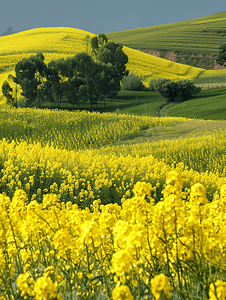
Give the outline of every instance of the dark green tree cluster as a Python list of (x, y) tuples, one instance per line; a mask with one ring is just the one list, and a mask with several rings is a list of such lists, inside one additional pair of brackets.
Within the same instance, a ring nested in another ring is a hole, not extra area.
[(181, 80), (176, 82), (172, 81), (169, 79), (162, 78), (157, 80), (156, 79), (152, 80), (149, 85), (149, 90), (155, 91), (159, 92), (159, 94), (166, 98), (168, 102), (179, 102), (186, 101), (191, 98), (195, 96), (199, 93), (200, 93), (201, 89), (200, 87), (196, 87), (190, 80)]
[(79, 53), (72, 57), (57, 59), (45, 64), (43, 54), (39, 53), (23, 59), (16, 64), (15, 69), (15, 76), (10, 75), (10, 78), (3, 83), (2, 88), (3, 95), (15, 106), (17, 106), (17, 94), (14, 90), (20, 88), (21, 94), (24, 98), (27, 106), (37, 105), (41, 106), (43, 102), (48, 101), (54, 102), (59, 109), (63, 99), (75, 106), (80, 107), (81, 103), (88, 101), (92, 106), (100, 101), (106, 102), (106, 98), (110, 98), (116, 95), (119, 91), (122, 78), (127, 75), (126, 65), (128, 61), (128, 56), (122, 51), (123, 45), (108, 41), (104, 34), (100, 34), (91, 40), (92, 56), (83, 52)]
[(219, 48), (219, 51), (218, 56), (216, 62), (222, 66), (225, 65), (226, 61), (226, 44), (222, 44)]

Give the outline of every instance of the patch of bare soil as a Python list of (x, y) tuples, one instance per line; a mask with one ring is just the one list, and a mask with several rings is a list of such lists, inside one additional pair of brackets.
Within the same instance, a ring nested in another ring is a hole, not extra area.
[(170, 50), (166, 51), (162, 51), (153, 49), (136, 49), (138, 50), (152, 55), (158, 57), (166, 59), (172, 61), (184, 64), (202, 68), (206, 69), (210, 69), (214, 70), (219, 69), (223, 69), (226, 67), (219, 65), (216, 61), (217, 55), (213, 55), (208, 53), (196, 53), (181, 51), (175, 51), (177, 52)]
[(152, 55), (156, 57), (162, 58), (161, 52), (157, 50), (147, 49), (136, 49), (139, 51)]
[(169, 52), (168, 50), (164, 58), (168, 60), (176, 62), (177, 60), (177, 54), (174, 52), (169, 50)]

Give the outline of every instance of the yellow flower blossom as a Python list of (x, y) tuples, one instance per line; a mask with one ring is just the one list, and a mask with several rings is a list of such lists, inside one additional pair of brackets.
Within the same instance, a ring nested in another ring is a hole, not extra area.
[(55, 299), (57, 295), (57, 284), (52, 282), (52, 280), (48, 277), (44, 275), (36, 280), (34, 284), (35, 299), (38, 300), (42, 300)]
[(16, 281), (19, 288), (21, 292), (21, 296), (23, 297), (27, 294), (26, 293), (31, 296), (34, 296), (35, 294), (34, 289), (34, 285), (35, 281), (27, 271), (26, 273), (22, 274), (19, 275)]
[(152, 280), (151, 278), (151, 291), (153, 295), (156, 300), (159, 300), (162, 292), (168, 296), (168, 298), (170, 298), (172, 297), (170, 293), (172, 290), (172, 288), (168, 279), (164, 274), (158, 274), (160, 275), (156, 275)]
[(116, 286), (114, 289), (112, 294), (113, 300), (133, 300), (133, 297), (128, 286), (124, 285), (119, 285), (121, 286)]
[(225, 300), (226, 296), (226, 282), (224, 282), (221, 280), (217, 280), (214, 284), (212, 283), (210, 284), (209, 299), (210, 300)]

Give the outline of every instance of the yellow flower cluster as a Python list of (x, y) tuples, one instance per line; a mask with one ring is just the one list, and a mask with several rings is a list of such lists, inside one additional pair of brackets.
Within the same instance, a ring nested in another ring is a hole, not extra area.
[(127, 69), (141, 77), (146, 85), (149, 85), (150, 80), (160, 78), (167, 78), (176, 81), (180, 80), (185, 79), (193, 80), (201, 75), (204, 77), (205, 70), (203, 69), (177, 63), (165, 59), (159, 58), (124, 46), (123, 51), (128, 55), (129, 59), (128, 66), (127, 64)]
[[(156, 188), (149, 183), (139, 182), (134, 186), (133, 197), (122, 201), (122, 206), (115, 204), (101, 205), (99, 200), (95, 200), (90, 208), (80, 209), (76, 204), (60, 202), (56, 194), (47, 194), (40, 205), (35, 199), (29, 203), (26, 193), (22, 190), (16, 190), (12, 200), (4, 194), (0, 194), (0, 265), (2, 271), (0, 275), (1, 296), (8, 295), (9, 299), (19, 293), (22, 298), (40, 299), (72, 299), (75, 295), (81, 299), (96, 299), (101, 294), (111, 299), (149, 299), (151, 294), (156, 299), (164, 299), (173, 295), (181, 296), (186, 299), (224, 299), (226, 294), (225, 281), (225, 270), (226, 246), (225, 235), (226, 221), (225, 216), (226, 208), (225, 185), (221, 189), (221, 194), (215, 196), (212, 202), (207, 201), (204, 185), (198, 184), (193, 185), (190, 191), (184, 191), (181, 174), (174, 170), (167, 173), (165, 187), (162, 191), (163, 199), (156, 204), (152, 196)], [(14, 287), (16, 279), (18, 290)]]
[[(42, 52), (44, 54), (47, 63), (52, 60), (58, 58), (72, 56), (79, 52), (85, 51), (89, 54), (91, 53), (90, 40), (95, 35), (85, 31), (73, 28), (61, 27), (56, 28), (42, 28), (30, 30), (7, 36), (1, 37), (0, 50), (1, 59), (0, 64), (1, 73), (0, 76), (0, 85), (5, 79), (7, 74), (12, 71), (17, 62), (38, 52)], [(122, 48), (128, 56), (129, 60), (127, 67), (129, 71), (141, 76), (145, 84), (148, 85), (151, 79), (158, 78), (167, 78), (175, 81), (183, 79), (188, 79), (192, 80), (200, 76), (200, 78), (218, 76), (220, 71), (221, 76), (226, 74), (226, 70), (217, 70), (209, 71), (202, 69), (176, 63), (163, 59), (126, 47)]]
[(95, 35), (91, 33), (78, 29), (65, 27), (57, 27), (51, 28), (42, 28), (25, 31), (12, 35), (1, 37), (0, 53), (2, 57), (0, 67), (11, 67), (15, 65), (18, 61), (25, 57), (27, 57), (38, 52), (42, 52), (46, 58), (47, 62), (53, 59), (75, 55), (76, 53), (84, 51), (85, 52), (90, 52), (90, 48), (89, 43), (90, 39)]
[(17, 189), (24, 188), (30, 200), (42, 201), (42, 196), (49, 192), (57, 194), (59, 198), (76, 203), (81, 207), (87, 206), (95, 199), (101, 199), (103, 205), (113, 201), (120, 204), (121, 198), (129, 198), (134, 185), (137, 181), (146, 181), (155, 184), (159, 183), (161, 187), (156, 189), (156, 200), (161, 198), (160, 190), (164, 184), (166, 172), (175, 168), (181, 171), (183, 176), (186, 180), (183, 185), (190, 190), (191, 185), (199, 182), (205, 185), (209, 199), (226, 183), (225, 153), (226, 141), (226, 131), (215, 132), (211, 135), (193, 136), (183, 139), (114, 146), (99, 147), (139, 134), (142, 129), (159, 126), (169, 126), (177, 122), (185, 121), (189, 124), (189, 120), (181, 118), (163, 118), (141, 117), (126, 115), (106, 114), (83, 112), (66, 112), (34, 109), (16, 109), (2, 108), (0, 116), (0, 145), (0, 167), (1, 173), (0, 180), (1, 190), (5, 192), (11, 197)]
[(168, 279), (164, 274), (158, 274), (160, 275), (156, 275), (151, 281), (151, 289), (152, 293), (156, 300), (162, 299), (159, 297), (161, 296), (161, 292), (164, 292), (164, 294), (168, 295), (168, 298), (171, 298), (170, 292), (172, 289), (172, 288)]
[(34, 109), (14, 109), (2, 108), (0, 118), (0, 186), (0, 283), (0, 299), (114, 299), (166, 299), (172, 295), (172, 299), (208, 299), (213, 300), (225, 298), (226, 218), (226, 184), (225, 151), (226, 131), (220, 131), (197, 137), (193, 136), (183, 139), (116, 146), (105, 146), (121, 139), (130, 138), (143, 129), (158, 126), (171, 126), (177, 122), (190, 122), (182, 118), (154, 118), (123, 115), (82, 112), (64, 112)]
[(226, 297), (226, 282), (221, 281), (223, 280), (218, 280), (214, 283), (211, 283), (210, 286), (210, 300), (224, 300)]
[[(175, 168), (182, 173), (182, 177), (186, 179), (183, 186), (190, 190), (192, 184), (199, 182), (206, 186), (208, 197), (212, 198), (215, 192), (219, 192), (220, 187), (226, 184), (226, 179), (219, 174), (215, 174), (208, 171), (201, 173), (194, 170), (190, 170), (182, 163), (171, 166), (155, 158), (151, 154), (152, 148), (148, 143), (150, 153), (146, 153), (148, 148), (144, 148), (144, 145), (140, 145), (140, 150), (131, 155), (129, 146), (127, 154), (122, 146), (122, 153), (118, 153), (109, 147), (102, 149), (78, 151), (71, 151), (63, 150), (47, 146), (43, 147), (39, 144), (28, 144), (24, 142), (18, 143), (13, 142), (9, 143), (5, 140), (0, 141), (1, 171), (0, 183), (2, 191), (6, 192), (9, 196), (13, 196), (15, 191), (22, 188), (26, 191), (29, 201), (32, 200), (42, 201), (42, 196), (48, 193), (55, 193), (63, 201), (71, 201), (82, 207), (89, 205), (96, 199), (101, 199), (103, 205), (112, 202), (120, 203), (122, 198), (129, 198), (134, 185), (139, 181), (145, 181), (150, 182), (155, 185), (159, 184), (153, 195), (155, 200), (159, 200), (162, 196), (160, 192), (166, 178), (166, 172), (175, 169)], [(149, 187), (143, 185), (141, 192)], [(218, 157), (214, 157), (215, 162)], [(192, 157), (195, 161), (196, 156)], [(165, 191), (166, 194), (171, 191)]]
[(8, 107), (1, 108), (0, 123), (0, 139), (5, 138), (10, 141), (25, 141), (29, 143), (39, 142), (43, 145), (50, 144), (48, 145), (63, 149), (72, 150), (92, 148), (112, 144), (112, 143), (126, 138), (133, 137), (139, 134), (141, 130), (161, 125), (167, 126), (185, 119), (181, 118), (174, 118), (160, 119), (152, 117), (138, 116), (121, 114), (117, 116), (117, 113), (103, 113), (83, 111), (61, 111), (24, 108), (13, 109)]

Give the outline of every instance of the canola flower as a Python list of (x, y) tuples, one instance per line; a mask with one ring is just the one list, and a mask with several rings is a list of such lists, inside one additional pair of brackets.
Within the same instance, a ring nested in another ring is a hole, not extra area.
[(72, 150), (84, 149), (98, 147), (112, 143), (126, 138), (133, 137), (139, 134), (141, 130), (161, 125), (170, 125), (181, 120), (186, 120), (183, 118), (175, 118), (159, 119), (151, 117), (128, 115), (124, 114), (117, 116), (117, 113), (103, 113), (83, 111), (67, 111), (47, 110), (24, 108), (14, 109), (7, 107), (1, 108), (0, 125), (0, 139), (6, 138), (9, 141), (24, 141), (31, 143), (38, 141), (44, 146), (48, 143), (49, 145), (63, 149)]
[[(3, 83), (10, 71), (12, 72), (17, 62), (33, 54), (40, 52), (44, 54), (47, 63), (53, 59), (64, 58), (69, 56), (73, 56), (79, 52), (84, 52), (91, 54), (90, 40), (95, 34), (78, 29), (65, 27), (48, 27), (46, 28), (39, 28), (26, 31), (7, 36), (1, 37), (0, 50), (1, 59), (0, 64), (0, 84)], [(127, 47), (123, 47), (123, 51), (128, 55), (129, 61), (127, 65), (127, 69), (137, 75), (141, 76), (145, 85), (149, 85), (150, 80), (160, 78), (167, 78), (176, 81), (184, 79), (194, 80), (192, 79), (220, 76), (225, 76), (226, 72), (225, 70), (215, 70), (211, 71), (176, 63), (141, 52)], [(20, 43), (22, 39), (24, 43)], [(2, 96), (2, 92), (0, 92), (0, 96)]]
[(210, 286), (210, 300), (224, 300), (226, 297), (226, 282), (224, 282), (221, 280), (217, 280), (215, 283), (211, 283)]
[[(226, 184), (226, 179), (220, 174), (214, 174), (211, 169), (204, 172), (200, 172), (190, 169), (183, 163), (175, 162), (171, 165), (164, 162), (156, 158), (152, 155), (143, 155), (137, 151), (137, 155), (132, 155), (128, 152), (125, 156), (124, 148), (123, 153), (116, 153), (108, 148), (100, 149), (93, 149), (81, 151), (69, 151), (48, 146), (42, 147), (40, 143), (34, 144), (10, 142), (3, 140), (0, 143), (0, 164), (1, 168), (0, 185), (1, 192), (6, 192), (11, 198), (17, 189), (24, 189), (28, 197), (29, 201), (34, 200), (41, 202), (44, 195), (48, 193), (54, 193), (64, 202), (71, 201), (83, 208), (90, 205), (95, 200), (100, 199), (102, 204), (115, 203), (121, 203), (121, 198), (130, 198), (133, 187), (138, 181), (146, 181), (156, 185), (153, 195), (155, 201), (159, 201), (162, 197), (161, 191), (166, 179), (166, 173), (171, 170), (177, 170), (181, 172), (184, 179), (183, 188), (190, 189), (192, 185), (199, 182), (206, 186), (208, 198), (213, 199), (215, 193), (219, 193), (222, 186)], [(210, 167), (212, 166), (210, 158)], [(149, 149), (151, 154), (152, 148)]]
[(101, 199), (103, 205), (112, 202), (120, 203), (122, 198), (129, 198), (134, 184), (139, 181), (146, 181), (159, 185), (154, 195), (156, 201), (160, 200), (166, 172), (172, 169), (176, 169), (182, 172), (182, 177), (187, 179), (184, 182), (184, 188), (190, 189), (191, 185), (200, 182), (206, 187), (208, 199), (212, 199), (214, 195), (226, 182), (225, 178), (226, 172), (225, 164), (226, 158), (224, 153), (226, 137), (225, 131), (220, 131), (199, 137), (193, 136), (183, 139), (114, 146), (105, 146), (126, 138), (131, 138), (140, 133), (142, 129), (159, 126), (167, 127), (177, 122), (190, 122), (183, 118), (164, 118), (142, 117), (127, 115), (106, 114), (83, 112), (68, 112), (33, 109), (16, 109), (2, 108), (0, 119), (0, 164), (0, 191), (5, 192), (11, 197), (17, 189), (24, 189), (30, 201), (35, 199), (40, 203), (45, 193), (56, 193), (59, 198), (76, 203), (81, 207), (89, 205), (96, 199)]
[(165, 275), (161, 273), (161, 274), (155, 276), (151, 281), (151, 290), (153, 295), (157, 300), (160, 299), (161, 293), (162, 292), (168, 296), (168, 298), (171, 298), (172, 294), (171, 296), (170, 292), (172, 289), (171, 285), (170, 285), (169, 281)]
[[(176, 122), (186, 121), (182, 118), (153, 118), (111, 114), (57, 112), (48, 110), (14, 109), (2, 108), (1, 120), (2, 127), (0, 145), (0, 265), (2, 271), (0, 275), (0, 299), (166, 299), (170, 297), (178, 299), (225, 299), (225, 267), (226, 245), (225, 241), (226, 185), (224, 161), (225, 135), (224, 131), (198, 137), (192, 136), (183, 140), (151, 142), (136, 145), (104, 146), (119, 139), (133, 136), (142, 129), (157, 126), (170, 126)], [(96, 143), (87, 143), (93, 136), (89, 134), (96, 127)], [(76, 141), (70, 138), (75, 130), (76, 123), (77, 135)], [(113, 128), (114, 134), (109, 135), (105, 128)], [(48, 137), (47, 126), (50, 132)]]
[(165, 78), (170, 79), (174, 81), (185, 79), (193, 80), (197, 78), (202, 74), (204, 78), (206, 70), (177, 63), (156, 57), (124, 46), (123, 51), (128, 55), (129, 61), (126, 68), (135, 74), (140, 76), (143, 80), (144, 84), (149, 85), (151, 79)]
[(204, 186), (200, 184), (193, 185), (190, 192), (183, 189), (183, 179), (178, 171), (172, 170), (167, 173), (166, 183), (162, 193), (163, 199), (156, 204), (152, 196), (155, 187), (149, 183), (139, 182), (134, 186), (133, 197), (123, 200), (122, 205), (114, 204), (101, 205), (99, 200), (95, 200), (90, 208), (81, 209), (75, 204), (61, 202), (55, 194), (46, 194), (41, 204), (34, 200), (29, 203), (26, 193), (22, 190), (17, 190), (11, 200), (6, 194), (0, 194), (0, 217), (1, 223), (0, 240), (0, 262), (2, 271), (0, 275), (0, 299), (28, 299), (99, 299), (100, 295), (105, 299), (164, 299), (178, 297), (175, 299), (225, 299), (225, 259), (226, 255), (225, 232), (225, 185), (221, 190), (221, 194), (215, 196), (211, 203), (207, 199)]

